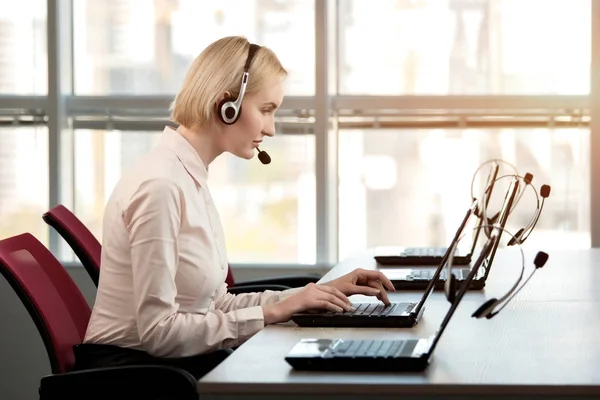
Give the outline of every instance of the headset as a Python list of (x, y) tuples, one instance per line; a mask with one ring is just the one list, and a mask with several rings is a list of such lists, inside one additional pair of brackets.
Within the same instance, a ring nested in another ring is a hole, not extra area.
[[(523, 181), (525, 185), (516, 198), (511, 208), (510, 213), (514, 209), (522, 197), (528, 185), (533, 189), (536, 199), (536, 209), (532, 217), (525, 227), (520, 229), (508, 243), (508, 247), (518, 243), (523, 243), (531, 233), (537, 224), (545, 203), (545, 199), (549, 197), (552, 188), (546, 184), (541, 186), (539, 194), (536, 188), (531, 183), (533, 179), (533, 174), (527, 173), (523, 176), (516, 174), (509, 174), (497, 177), (497, 169), (489, 178), (484, 191), (481, 197), (481, 207), (478, 207), (477, 214), (481, 221), (485, 221), (484, 224), (490, 225), (496, 223), (500, 212), (496, 213), (492, 218), (487, 218), (487, 208), (495, 183), (502, 179), (509, 177), (517, 178)], [(488, 163), (502, 161), (500, 160), (491, 160), (482, 164), (476, 171), (473, 177), (471, 188), (472, 197), (474, 200), (473, 191), (473, 184), (475, 176), (482, 166)], [(484, 229), (485, 237), (490, 237), (490, 229)], [(475, 234), (479, 236), (479, 228)], [(513, 168), (512, 164), (505, 162)], [(541, 203), (540, 196), (542, 197)]]
[(219, 104), (217, 107), (217, 114), (222, 122), (227, 125), (233, 125), (239, 118), (242, 111), (242, 104), (249, 78), (249, 70), (253, 59), (256, 53), (260, 48), (261, 46), (251, 43), (249, 45), (248, 53), (241, 79), (241, 85), (237, 98), (230, 96), (225, 97)]
[[(540, 204), (539, 197), (536, 189), (531, 183), (533, 179), (533, 174), (527, 173), (523, 176), (516, 174), (508, 174), (495, 178), (487, 187), (481, 196), (480, 221), (485, 221), (481, 227), (482, 228), (486, 225), (489, 227), (497, 222), (501, 212), (499, 210), (495, 215), (490, 218), (487, 215), (487, 205), (494, 187), (497, 182), (503, 179), (508, 178), (518, 179), (518, 180), (523, 181), (524, 185), (522, 189), (521, 188), (508, 211), (509, 215), (514, 209), (520, 200), (527, 187), (530, 186), (533, 188), (537, 202), (536, 210), (531, 219), (525, 227), (529, 227), (536, 217)], [(484, 228), (483, 230), (487, 238), (490, 238), (491, 228)]]
[[(493, 180), (487, 179), (489, 183), (480, 200), (474, 200), (482, 205), (476, 207), (481, 210), (475, 229), (473, 244), (471, 251), (472, 254), (476, 247), (480, 231), (482, 230), (489, 241), (491, 238), (491, 234), (495, 232), (500, 238), (504, 229), (508, 218), (519, 199), (520, 187), (530, 185), (534, 192), (537, 202), (535, 211), (532, 217), (525, 227), (520, 229), (517, 234), (513, 235), (509, 233), (510, 239), (506, 246), (520, 245), (528, 236), (532, 232), (538, 221), (542, 211), (545, 199), (549, 194), (550, 188), (547, 184), (542, 186), (541, 194), (544, 196), (540, 206), (538, 193), (534, 186), (530, 184), (533, 177), (530, 173), (523, 176), (517, 175), (506, 175)], [(511, 184), (505, 196), (503, 205), (501, 210), (491, 218), (487, 217), (485, 206), (489, 200), (486, 196), (489, 191), (493, 190), (495, 181), (506, 178), (507, 177), (513, 178)], [(500, 240), (492, 241), (489, 254), (485, 258), (485, 264), (482, 260), (483, 276), (484, 281), (488, 277)], [(496, 231), (492, 229), (498, 227)], [(519, 184), (523, 181), (524, 185)], [(494, 173), (493, 178), (497, 175)]]
[[(248, 53), (241, 79), (240, 89), (237, 98), (231, 96), (227, 96), (221, 101), (217, 107), (217, 113), (220, 121), (227, 125), (232, 125), (240, 118), (242, 111), (242, 104), (249, 78), (249, 70), (253, 59), (260, 46), (252, 43), (249, 43)], [(266, 151), (260, 150), (257, 146), (258, 156), (261, 163), (265, 165), (269, 164), (271, 162), (271, 158)]]
[[(472, 317), (477, 318), (485, 318), (490, 319), (499, 313), (530, 280), (536, 271), (545, 265), (549, 257), (547, 253), (541, 251), (536, 254), (534, 261), (535, 268), (519, 288), (519, 284), (523, 279), (525, 268), (525, 258), (522, 246), (518, 243), (521, 256), (521, 270), (518, 279), (513, 285), (502, 297), (489, 299), (485, 302), (473, 312)], [(500, 230), (512, 237), (511, 240), (516, 238), (509, 231), (496, 224), (492, 226), (493, 232), (481, 252), (473, 269), (466, 280), (461, 285), (468, 286), (485, 258), (487, 258), (496, 240), (500, 240)], [(451, 303), (455, 303), (458, 289), (455, 276), (451, 272), (454, 251), (460, 239), (454, 242), (449, 252), (449, 256), (446, 264), (447, 272), (444, 290), (447, 300)], [(495, 309), (502, 304), (501, 308)]]
[[(473, 199), (475, 199), (474, 192), (474, 186), (477, 175), (482, 168), (487, 165), (493, 163), (498, 169), (500, 164), (505, 164), (512, 170), (514, 174), (518, 174), (517, 168), (512, 164), (508, 162), (501, 159), (490, 159), (490, 160), (483, 162), (475, 171), (472, 177), (470, 189), (471, 197)], [(495, 180), (497, 176), (497, 170), (491, 178), (493, 180)], [(488, 182), (486, 186), (490, 185), (488, 178)]]
[(551, 191), (551, 187), (545, 184), (541, 186), (539, 195), (542, 197), (541, 206), (539, 201), (539, 197), (536, 190), (536, 196), (538, 204), (534, 217), (526, 227), (519, 229), (515, 235), (511, 238), (507, 244), (508, 246), (512, 246), (515, 244), (522, 244), (529, 236), (537, 224), (545, 203), (545, 199), (549, 197)]

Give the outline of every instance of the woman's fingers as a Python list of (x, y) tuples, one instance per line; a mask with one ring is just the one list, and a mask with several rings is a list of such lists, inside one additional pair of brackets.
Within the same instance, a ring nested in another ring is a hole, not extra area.
[(318, 300), (320, 301), (316, 301), (316, 306), (313, 308), (320, 309), (321, 309), (337, 313), (343, 312), (345, 310), (342, 308), (325, 300)]
[(387, 306), (389, 306), (391, 303), (388, 296), (386, 291), (383, 287), (381, 283), (382, 282), (377, 281), (377, 284), (382, 287), (381, 288), (380, 294), (376, 297), (380, 300)]
[[(352, 305), (345, 295), (343, 295), (338, 289), (339, 294), (334, 290), (328, 290), (331, 289), (335, 289), (325, 286), (324, 287), (328, 289), (323, 289), (323, 287), (319, 287), (321, 294), (318, 298), (326, 301), (331, 304), (333, 304), (349, 312), (352, 308)], [(339, 298), (339, 295), (344, 296)], [(323, 286), (322, 284), (317, 286)]]
[(329, 293), (335, 296), (344, 302), (350, 305), (352, 304), (346, 295), (343, 293), (338, 289), (334, 287), (325, 285), (316, 285), (318, 289), (327, 293)]
[(355, 294), (360, 294), (370, 296), (379, 296), (381, 291), (380, 287), (373, 287), (366, 285), (354, 285), (351, 289), (354, 295)]
[(358, 273), (359, 275), (359, 280), (365, 281), (367, 282), (373, 280), (377, 280), (381, 282), (385, 288), (391, 291), (395, 291), (394, 285), (392, 283), (381, 271), (360, 269)]
[(391, 291), (394, 292), (395, 290), (395, 288), (393, 284), (386, 275), (379, 271), (379, 277), (378, 279), (383, 285), (386, 289)]

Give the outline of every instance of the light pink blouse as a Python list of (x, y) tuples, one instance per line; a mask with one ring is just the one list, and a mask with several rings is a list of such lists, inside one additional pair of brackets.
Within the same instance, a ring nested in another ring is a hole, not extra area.
[(152, 355), (162, 357), (186, 357), (240, 344), (264, 327), (262, 305), (275, 302), (295, 290), (234, 295), (227, 293), (225, 281), (228, 263), (223, 229), (207, 185), (207, 170), (197, 153), (186, 139), (170, 127), (166, 127), (158, 144), (151, 152), (139, 160), (117, 184), (106, 206), (103, 224), (103, 244), (100, 279), (95, 303), (84, 342), (116, 345), (146, 351)]

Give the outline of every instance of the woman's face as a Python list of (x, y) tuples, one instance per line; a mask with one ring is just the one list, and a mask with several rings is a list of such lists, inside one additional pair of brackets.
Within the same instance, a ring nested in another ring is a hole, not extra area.
[(223, 151), (227, 151), (238, 157), (246, 159), (251, 159), (256, 152), (256, 148), (260, 145), (265, 136), (275, 136), (274, 115), (276, 110), (281, 104), (283, 100), (283, 86), (281, 78), (273, 78), (267, 81), (260, 91), (244, 97), (242, 104), (242, 111), (240, 117), (234, 124), (224, 126), (221, 137)]

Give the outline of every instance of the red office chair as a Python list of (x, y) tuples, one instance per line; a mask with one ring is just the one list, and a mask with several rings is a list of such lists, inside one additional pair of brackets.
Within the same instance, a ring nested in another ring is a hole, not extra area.
[(62, 205), (57, 205), (41, 216), (48, 225), (53, 227), (69, 245), (81, 262), (95, 285), (98, 286), (100, 269), (101, 251), (101, 245), (92, 233), (72, 212)]
[(127, 393), (132, 398), (170, 399), (197, 399), (196, 380), (190, 373), (178, 368), (154, 365), (126, 366), (73, 371), (74, 357), (74, 346), (82, 342), (91, 312), (85, 299), (67, 272), (51, 253), (36, 239), (30, 234), (26, 233), (0, 241), (0, 271), (15, 291), (31, 316), (43, 340), (50, 362), (52, 374), (42, 378), (39, 391), (41, 400), (54, 399), (106, 399), (123, 398)]
[[(45, 213), (42, 218), (45, 222), (56, 230), (70, 246), (80, 260), (96, 286), (98, 285), (100, 267), (101, 245), (95, 237), (83, 223), (72, 212), (62, 205), (57, 205)], [(229, 268), (226, 280), (229, 292), (235, 294), (242, 293), (257, 292), (267, 290), (285, 290), (294, 287), (299, 287), (304, 286), (311, 282), (316, 283), (320, 278), (316, 276), (299, 276), (279, 277), (242, 282), (237, 284), (235, 283), (231, 268)]]

